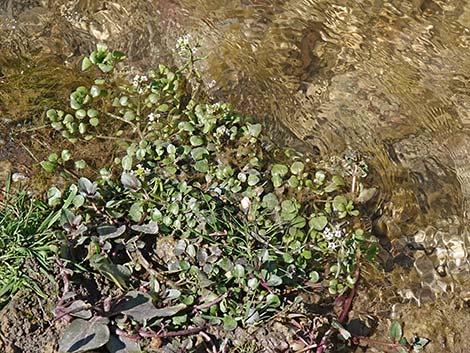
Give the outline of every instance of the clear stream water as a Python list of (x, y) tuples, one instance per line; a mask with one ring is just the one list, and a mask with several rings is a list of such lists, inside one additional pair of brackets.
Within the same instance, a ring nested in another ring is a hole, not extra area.
[(0, 0), (0, 49), (20, 54), (33, 52), (52, 53), (72, 64), (100, 40), (127, 53), (133, 66), (143, 68), (162, 62), (176, 61), (173, 51), (177, 38), (189, 34), (193, 40), (198, 38), (202, 46), (198, 54), (206, 57), (199, 67), (206, 90), (215, 98), (230, 101), (237, 109), (262, 121), (276, 141), (315, 155), (327, 156), (342, 155), (348, 150), (358, 151), (370, 166), (374, 182), (380, 190), (372, 227), (376, 234), (405, 250), (411, 241), (418, 250), (422, 244), (428, 251), (414, 251), (414, 270), (421, 280), (417, 295), (427, 288), (434, 292), (457, 291), (466, 297), (470, 278), (467, 251), (470, 247), (469, 225), (470, 199), (470, 0), (460, 0), (145, 0), (98, 1), (94, 0)]

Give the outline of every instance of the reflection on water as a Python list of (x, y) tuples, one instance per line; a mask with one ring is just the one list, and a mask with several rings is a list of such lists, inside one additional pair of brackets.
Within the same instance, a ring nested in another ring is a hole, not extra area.
[(314, 154), (329, 155), (341, 154), (348, 148), (360, 151), (375, 172), (381, 191), (374, 227), (375, 232), (403, 246), (410, 239), (434, 251), (417, 251), (416, 272), (421, 275), (423, 284), (438, 292), (462, 287), (468, 279), (467, 252), (469, 248), (468, 217), (470, 210), (470, 102), (468, 98), (470, 65), (470, 4), (468, 0), (342, 0), (156, 0), (152, 1), (40, 0), (19, 1), (9, 0), (0, 3), (0, 29), (3, 34), (0, 49), (8, 48), (18, 52), (30, 52), (38, 48), (61, 56), (71, 63), (82, 53), (89, 51), (96, 41), (103, 41), (128, 53), (133, 65), (141, 67), (172, 60), (172, 49), (178, 37), (187, 33), (202, 40), (201, 55), (208, 55), (201, 65), (202, 78), (213, 96), (231, 101), (239, 110), (261, 119), (276, 139)]

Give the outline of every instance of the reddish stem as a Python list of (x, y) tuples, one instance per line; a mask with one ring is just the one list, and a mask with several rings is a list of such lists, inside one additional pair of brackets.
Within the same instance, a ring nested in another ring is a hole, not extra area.
[(118, 336), (122, 336), (130, 339), (137, 340), (141, 338), (139, 334), (131, 334), (124, 331), (116, 327), (115, 332)]
[(227, 297), (229, 295), (229, 291), (226, 292), (215, 299), (208, 303), (198, 305), (194, 307), (194, 311), (201, 310), (208, 308), (209, 308), (214, 305), (217, 304)]
[[(352, 302), (355, 294), (360, 272), (359, 268), (356, 268), (354, 276), (355, 283), (344, 303), (342, 310), (337, 320), (341, 323), (345, 320), (351, 308)], [(326, 332), (317, 348), (316, 353), (323, 353), (326, 347), (327, 342), (329, 338), (333, 333), (337, 331), (337, 329), (331, 328)]]
[(184, 330), (177, 331), (161, 332), (163, 333), (149, 332), (139, 331), (139, 335), (143, 337), (151, 337), (164, 338), (171, 337), (184, 336), (193, 335), (198, 333), (202, 331), (207, 327), (203, 326), (199, 326), (201, 327), (197, 327)]
[(349, 294), (344, 303), (343, 309), (342, 310), (338, 318), (338, 320), (341, 324), (345, 320), (351, 308), (352, 302), (354, 298), (356, 290), (356, 286), (358, 282), (360, 272), (359, 268), (357, 268), (354, 275), (355, 283), (353, 287), (351, 289)]

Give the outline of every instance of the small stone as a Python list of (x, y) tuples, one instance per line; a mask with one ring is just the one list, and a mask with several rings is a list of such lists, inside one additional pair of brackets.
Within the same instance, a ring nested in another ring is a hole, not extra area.
[(249, 198), (247, 197), (243, 197), (240, 203), (241, 204), (241, 208), (246, 211), (247, 210), (248, 210), (251, 204), (251, 202)]

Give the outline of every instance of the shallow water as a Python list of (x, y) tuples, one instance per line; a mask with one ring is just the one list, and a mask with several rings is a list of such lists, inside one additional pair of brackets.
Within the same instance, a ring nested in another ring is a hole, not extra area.
[[(329, 156), (340, 155), (349, 150), (358, 151), (370, 166), (373, 181), (381, 191), (374, 205), (373, 230), (386, 243), (390, 242), (403, 252), (411, 241), (429, 249), (409, 254), (417, 259), (414, 266), (421, 279), (418, 293), (429, 286), (433, 292), (462, 291), (470, 278), (467, 251), (470, 247), (468, 228), (470, 208), (470, 102), (468, 98), (470, 65), (470, 2), (466, 0), (441, 1), (423, 0), (345, 0), (156, 0), (152, 1), (40, 0), (19, 1), (7, 0), (0, 3), (0, 49), (16, 53), (50, 53), (71, 64), (76, 63), (80, 55), (89, 51), (98, 40), (127, 53), (133, 66), (142, 68), (161, 62), (178, 61), (173, 51), (177, 38), (188, 33), (203, 44), (197, 55), (208, 57), (198, 65), (204, 85), (213, 97), (230, 101), (241, 111), (263, 121), (275, 140), (284, 145), (294, 146), (314, 155)], [(396, 262), (391, 252), (389, 261)]]

